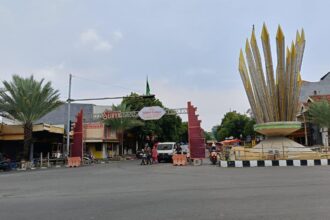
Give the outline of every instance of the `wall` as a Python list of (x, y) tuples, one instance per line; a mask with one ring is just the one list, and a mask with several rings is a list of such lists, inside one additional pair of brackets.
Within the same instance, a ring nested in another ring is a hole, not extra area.
[(86, 143), (87, 151), (93, 155), (95, 159), (106, 159), (108, 157), (109, 153), (108, 151), (107, 153), (107, 143)]

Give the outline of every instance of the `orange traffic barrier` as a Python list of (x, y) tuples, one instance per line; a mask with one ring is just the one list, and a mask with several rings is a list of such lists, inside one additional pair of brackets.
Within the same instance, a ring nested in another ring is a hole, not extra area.
[(179, 165), (183, 166), (187, 165), (187, 160), (186, 155), (182, 154), (175, 154), (172, 156), (173, 164), (174, 165)]
[(68, 165), (66, 166), (71, 167), (77, 167), (81, 165), (81, 158), (79, 157), (68, 157)]

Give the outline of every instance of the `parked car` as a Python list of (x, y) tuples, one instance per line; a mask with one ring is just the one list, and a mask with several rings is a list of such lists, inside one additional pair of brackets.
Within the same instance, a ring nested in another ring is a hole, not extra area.
[(159, 162), (164, 161), (168, 162), (172, 161), (172, 157), (175, 150), (175, 147), (176, 143), (174, 142), (161, 142), (163, 143), (159, 143), (157, 146), (158, 160)]

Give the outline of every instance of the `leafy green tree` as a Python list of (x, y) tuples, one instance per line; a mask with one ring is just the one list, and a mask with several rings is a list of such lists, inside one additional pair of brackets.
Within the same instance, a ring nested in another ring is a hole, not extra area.
[(328, 138), (328, 130), (330, 126), (330, 104), (326, 100), (322, 100), (322, 101), (312, 103), (309, 107), (309, 116), (312, 122), (313, 122), (318, 125), (322, 128), (322, 141), (324, 146), (328, 147), (329, 143)]
[(27, 78), (23, 78), (17, 75), (14, 75), (11, 82), (3, 81), (4, 90), (0, 91), (0, 111), (6, 112), (13, 118), (19, 121), (23, 124), (24, 130), (24, 137), (23, 158), (27, 160), (29, 159), (29, 148), (31, 148), (32, 140), (32, 135), (33, 123), (62, 104), (62, 103), (59, 99), (59, 91), (52, 88), (51, 82), (44, 83), (44, 78), (39, 81), (35, 80), (33, 76)]
[(240, 136), (246, 137), (246, 136), (250, 135), (254, 135), (254, 131), (253, 126), (256, 122), (252, 119), (251, 119), (245, 115), (235, 112), (237, 111), (233, 111), (225, 114), (224, 118), (222, 120), (221, 124), (217, 127), (216, 138), (219, 140), (223, 140), (227, 137), (233, 136), (235, 138), (240, 138)]
[(131, 93), (131, 94), (123, 99), (122, 103), (124, 103), (133, 111), (138, 111), (142, 109), (143, 107), (156, 106), (164, 107), (161, 101), (160, 100), (155, 98), (156, 97), (149, 98), (145, 98), (135, 93)]
[(219, 139), (218, 136), (217, 132), (219, 128), (219, 125), (214, 125), (216, 126), (213, 126), (211, 131), (213, 136), (215, 139)]
[[(112, 119), (108, 119), (104, 120), (104, 124), (107, 126), (111, 127), (111, 128), (116, 130), (118, 135), (118, 139), (120, 140), (121, 145), (121, 149), (119, 153), (121, 154), (123, 153), (123, 149), (124, 133), (128, 130), (135, 127), (139, 127), (144, 126), (144, 123), (141, 121), (134, 118), (114, 118)], [(131, 111), (129, 107), (124, 103), (122, 103), (118, 105), (112, 105), (112, 111), (127, 112)]]
[(179, 130), (179, 142), (188, 143), (188, 122), (182, 122), (180, 127)]
[(204, 136), (206, 141), (210, 140), (214, 140), (214, 138), (212, 132), (210, 132), (204, 131)]
[[(130, 132), (134, 133), (139, 141), (140, 145), (145, 141), (147, 136), (148, 137), (152, 136), (157, 137), (157, 141), (179, 141), (185, 137), (180, 136), (185, 134), (183, 131), (181, 126), (182, 124), (182, 120), (179, 116), (175, 115), (164, 115), (161, 119), (157, 120), (147, 121), (144, 122), (144, 126), (131, 129), (130, 128)], [(123, 99), (123, 103), (130, 107), (131, 111), (140, 111), (143, 107), (158, 106), (163, 107), (161, 108), (167, 109), (163, 106), (162, 102), (154, 97), (152, 98), (144, 98), (134, 93), (131, 94), (131, 95)]]
[(255, 136), (254, 126), (256, 123), (256, 122), (254, 118), (249, 118), (248, 116), (248, 120), (244, 127), (243, 134), (244, 137), (251, 136)]
[(321, 101), (317, 102), (313, 102), (309, 107), (308, 114), (309, 112), (309, 117), (311, 120), (313, 122), (321, 127), (329, 128), (330, 126), (330, 106), (329, 102), (325, 101)]

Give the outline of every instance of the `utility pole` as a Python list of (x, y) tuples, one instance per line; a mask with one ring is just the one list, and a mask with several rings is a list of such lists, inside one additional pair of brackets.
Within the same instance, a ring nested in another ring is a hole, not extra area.
[(67, 140), (66, 149), (67, 147), (66, 152), (68, 157), (69, 157), (70, 145), (70, 113), (71, 115), (70, 109), (71, 111), (70, 107), (72, 106), (70, 106), (71, 102), (71, 88), (72, 74), (69, 74), (69, 87), (67, 103), (68, 109), (67, 126)]

